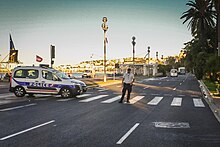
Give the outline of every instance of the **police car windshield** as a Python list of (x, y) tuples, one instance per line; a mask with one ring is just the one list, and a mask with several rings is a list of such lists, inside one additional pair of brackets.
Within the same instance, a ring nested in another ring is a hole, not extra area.
[(59, 72), (57, 70), (56, 74), (59, 78), (64, 79), (70, 79), (65, 73)]

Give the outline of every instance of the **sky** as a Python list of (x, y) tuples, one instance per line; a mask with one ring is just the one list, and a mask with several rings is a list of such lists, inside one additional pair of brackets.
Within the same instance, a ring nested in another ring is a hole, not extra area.
[(185, 42), (188, 42), (192, 38), (187, 26), (182, 24), (181, 16), (184, 11), (188, 10), (186, 4), (189, 0), (0, 0), (0, 60), (9, 53), (9, 33), (11, 33), (16, 49), (19, 50), (19, 60), (28, 65), (37, 64), (34, 57), (39, 54), (43, 59), (43, 63), (50, 63), (50, 45), (55, 45), (56, 51), (55, 65), (66, 64), (76, 64), (86, 60), (103, 59), (103, 31), (101, 27), (102, 23), (102, 19), (104, 16), (108, 18), (108, 27), (107, 36), (108, 40), (107, 49), (107, 59), (117, 59), (132, 56), (132, 36), (136, 36), (135, 57), (144, 57), (147, 52), (147, 47), (150, 46), (151, 52), (151, 57), (155, 57), (157, 50), (159, 55), (170, 56), (178, 54), (183, 47)]

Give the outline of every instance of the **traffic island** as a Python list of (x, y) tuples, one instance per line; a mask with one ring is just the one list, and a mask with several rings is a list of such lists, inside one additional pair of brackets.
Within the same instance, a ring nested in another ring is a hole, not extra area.
[(210, 92), (210, 89), (206, 86), (202, 80), (199, 80), (201, 90), (203, 94), (204, 98), (213, 112), (218, 121), (220, 122), (220, 96), (215, 96), (213, 92)]

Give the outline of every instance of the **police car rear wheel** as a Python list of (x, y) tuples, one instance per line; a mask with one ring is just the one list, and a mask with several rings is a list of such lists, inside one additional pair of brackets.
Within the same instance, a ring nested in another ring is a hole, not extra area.
[(23, 87), (16, 87), (14, 91), (14, 94), (18, 97), (23, 97), (25, 95), (25, 91)]
[(61, 97), (66, 98), (73, 96), (72, 95), (71, 91), (69, 91), (71, 90), (67, 88), (63, 88), (61, 91)]

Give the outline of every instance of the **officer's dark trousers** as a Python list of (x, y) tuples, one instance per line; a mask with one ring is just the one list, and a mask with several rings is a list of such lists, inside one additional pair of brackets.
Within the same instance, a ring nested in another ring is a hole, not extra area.
[(126, 91), (128, 91), (127, 96), (127, 100), (128, 102), (130, 98), (130, 94), (132, 90), (132, 86), (133, 85), (129, 84), (124, 83), (123, 86), (122, 93), (121, 102), (122, 102), (126, 93)]

